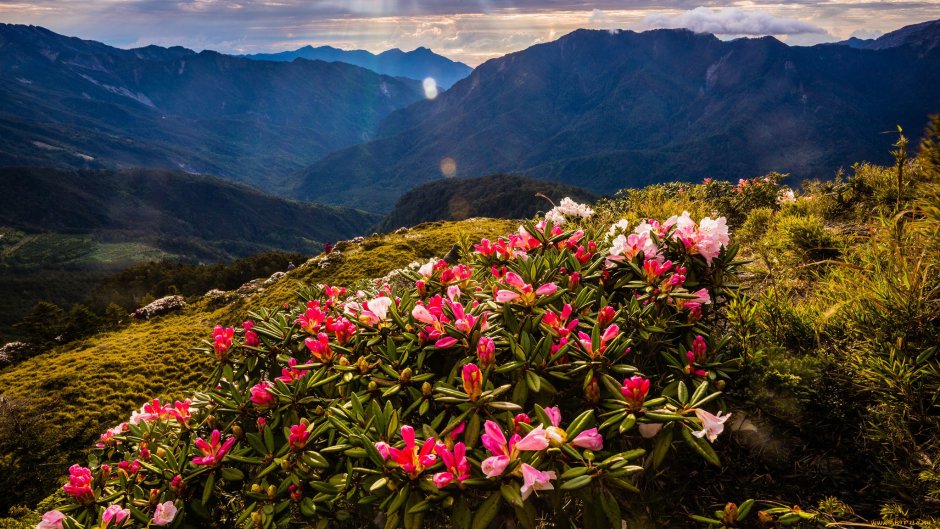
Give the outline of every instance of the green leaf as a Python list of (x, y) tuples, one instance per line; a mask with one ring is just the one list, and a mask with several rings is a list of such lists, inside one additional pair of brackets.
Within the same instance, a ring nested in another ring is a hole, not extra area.
[(685, 405), (688, 401), (689, 396), (688, 389), (684, 381), (680, 381), (677, 388), (677, 396), (678, 400), (681, 404)]
[(239, 481), (243, 480), (245, 476), (242, 470), (235, 468), (227, 467), (221, 469), (221, 476), (224, 480), (229, 481)]
[(204, 485), (202, 494), (201, 499), (201, 503), (203, 506), (208, 503), (210, 497), (211, 497), (215, 484), (215, 474), (212, 472), (210, 472), (206, 481)]
[(470, 510), (464, 497), (460, 497), (455, 504), (451, 518), (451, 522), (453, 527), (461, 529), (470, 529), (473, 518), (472, 512)]
[(516, 507), (520, 507), (523, 505), (523, 501), (521, 497), (519, 485), (516, 483), (506, 483), (501, 486), (500, 491), (506, 502)]
[(540, 390), (541, 384), (541, 379), (537, 374), (532, 371), (526, 371), (525, 377), (527, 386), (532, 392), (536, 393)]
[(486, 529), (495, 518), (498, 513), (501, 493), (493, 491), (484, 501), (477, 510), (472, 523), (471, 529)]
[(574, 419), (569, 425), (566, 431), (569, 438), (573, 438), (586, 429), (593, 421), (593, 410), (587, 410)]
[(592, 476), (586, 475), (582, 475), (565, 482), (560, 486), (561, 490), (576, 490), (586, 486), (590, 484), (592, 480)]
[(654, 446), (651, 456), (653, 468), (658, 468), (664, 459), (671, 445), (673, 434), (673, 430), (664, 428), (657, 437)]
[(697, 437), (693, 435), (691, 429), (682, 426), (682, 434), (685, 440), (694, 450), (711, 464), (717, 467), (721, 466), (720, 460), (714, 450), (706, 439)]

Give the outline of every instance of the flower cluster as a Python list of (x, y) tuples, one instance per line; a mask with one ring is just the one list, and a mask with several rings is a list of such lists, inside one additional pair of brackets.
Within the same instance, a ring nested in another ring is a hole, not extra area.
[[(560, 505), (577, 505), (576, 512), (612, 512), (598, 502), (637, 489), (638, 480), (656, 478), (643, 468), (666, 466), (671, 445), (681, 443), (713, 465), (720, 463), (714, 450), (729, 414), (711, 415), (731, 359), (708, 331), (726, 297), (722, 285), (735, 268), (725, 219), (692, 221), (688, 214), (631, 225), (593, 226), (592, 209), (565, 199), (547, 215), (495, 240), (481, 240), (463, 262), (454, 264), (437, 258), (401, 271), (392, 286), (382, 283), (356, 291), (322, 284), (301, 289), (301, 302), (255, 313), (238, 327), (216, 326), (201, 351), (216, 365), (204, 389), (172, 405), (150, 400), (126, 422), (101, 433), (93, 466), (73, 466), (64, 489), (69, 503), (45, 514), (39, 527), (204, 526), (370, 525), (380, 518), (386, 526), (422, 527), (425, 518), (444, 525), (473, 516), (482, 528), (494, 520), (546, 515)], [(645, 455), (648, 465), (633, 464)]]

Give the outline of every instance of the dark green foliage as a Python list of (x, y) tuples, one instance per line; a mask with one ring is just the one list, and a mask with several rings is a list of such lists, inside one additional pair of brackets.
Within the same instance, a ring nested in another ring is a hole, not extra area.
[(189, 264), (169, 262), (151, 262), (132, 266), (108, 278), (97, 286), (91, 296), (93, 306), (101, 308), (114, 303), (125, 309), (125, 313), (142, 305), (145, 297), (158, 298), (168, 295), (181, 295), (186, 297), (200, 295), (212, 289), (233, 290), (253, 279), (270, 277), (273, 273), (286, 271), (291, 263), (300, 264), (307, 260), (303, 254), (274, 252), (251, 256), (231, 263), (201, 264)]
[(32, 308), (31, 312), (13, 327), (21, 335), (38, 347), (47, 346), (53, 343), (62, 336), (66, 329), (66, 312), (56, 304), (46, 301), (40, 301)]
[(199, 53), (181, 48), (150, 47), (136, 50), (122, 50), (95, 42), (66, 37), (38, 27), (0, 24), (0, 164), (88, 168), (142, 166), (170, 168), (217, 175), (258, 184), (269, 190), (284, 188), (290, 176), (331, 151), (357, 143), (370, 135), (383, 116), (422, 97), (419, 81), (383, 76), (349, 64), (314, 61), (281, 62), (254, 61), (207, 51)]
[(463, 179), (443, 179), (420, 186), (402, 195), (395, 207), (379, 226), (379, 230), (388, 231), (405, 226), (411, 226), (424, 222), (443, 220), (459, 220), (475, 217), (506, 218), (530, 218), (538, 212), (552, 209), (552, 203), (537, 194), (545, 195), (556, 203), (564, 197), (569, 197), (578, 202), (593, 202), (597, 197), (588, 191), (572, 186), (508, 175), (499, 174), (479, 178)]
[(384, 119), (377, 140), (328, 155), (306, 171), (298, 196), (319, 198), (319, 190), (329, 186), (332, 202), (388, 209), (403, 190), (440, 177), (440, 161), (447, 156), (456, 161), (458, 177), (507, 172), (577, 185), (602, 194), (662, 181), (747, 178), (772, 171), (789, 172), (794, 178), (827, 177), (838, 168), (859, 160), (888, 162), (882, 133), (899, 123), (907, 130), (920, 131), (927, 115), (940, 107), (940, 47), (925, 51), (902, 47), (880, 50), (859, 50), (844, 46), (790, 47), (772, 38), (725, 40), (684, 30), (661, 30), (642, 33), (579, 30), (558, 40), (484, 63), (468, 78), (434, 100), (418, 102)]
[[(192, 264), (204, 262), (224, 262), (264, 252), (285, 251), (308, 255), (319, 254), (325, 242), (348, 239), (369, 229), (380, 217), (361, 211), (289, 201), (220, 179), (164, 170), (62, 170), (35, 168), (0, 168), (0, 261), (0, 339), (17, 336), (8, 326), (22, 318), (38, 300), (45, 299), (67, 308), (77, 303), (88, 303), (94, 287), (111, 274), (136, 263), (167, 260)], [(193, 269), (189, 281), (182, 280), (183, 270), (165, 286), (153, 285), (155, 295), (169, 292), (164, 288), (173, 283), (187, 296), (215, 288), (235, 288), (242, 282), (285, 269), (292, 256), (270, 260), (270, 256), (241, 263), (232, 268)], [(99, 292), (91, 308), (100, 315), (112, 300), (131, 311), (152, 286), (141, 291), (138, 284), (116, 296)], [(112, 285), (119, 290), (132, 285)]]
[[(0, 172), (0, 224), (31, 232), (51, 232), (95, 235), (94, 241), (108, 243), (144, 242), (165, 252), (202, 260), (223, 260), (271, 250), (318, 252), (324, 242), (348, 238), (362, 232), (377, 220), (377, 216), (361, 211), (289, 201), (220, 179), (165, 170), (60, 170), (36, 168), (2, 168)], [(29, 264), (47, 264), (41, 255), (15, 268), (27, 268)], [(93, 241), (82, 239), (73, 253), (79, 254)]]

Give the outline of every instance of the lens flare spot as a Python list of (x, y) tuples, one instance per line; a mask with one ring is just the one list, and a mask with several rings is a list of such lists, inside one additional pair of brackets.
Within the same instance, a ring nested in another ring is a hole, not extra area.
[(448, 157), (446, 157), (440, 161), (440, 168), (442, 175), (446, 178), (452, 178), (456, 176), (457, 170), (457, 165), (455, 159)]
[(432, 100), (436, 98), (438, 94), (438, 87), (435, 79), (431, 77), (428, 77), (424, 79), (422, 84), (425, 96), (427, 99)]

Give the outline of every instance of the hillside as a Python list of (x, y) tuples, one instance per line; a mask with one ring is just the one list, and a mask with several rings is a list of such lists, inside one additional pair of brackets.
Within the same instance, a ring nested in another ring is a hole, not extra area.
[(328, 184), (337, 191), (329, 201), (389, 211), (401, 192), (439, 177), (443, 158), (455, 160), (457, 177), (505, 172), (576, 185), (600, 193), (667, 180), (698, 180), (705, 177), (735, 179), (775, 171), (790, 173), (795, 178), (828, 177), (857, 160), (886, 161), (885, 136), (898, 122), (908, 131), (921, 131), (928, 113), (940, 110), (940, 49), (922, 52), (906, 46), (865, 51), (845, 46), (790, 47), (772, 38), (724, 40), (684, 30), (659, 30), (640, 33), (579, 30), (554, 41), (488, 61), (433, 101), (423, 101), (395, 112), (382, 121), (376, 140), (328, 155), (306, 170), (295, 196), (311, 197)]
[(130, 51), (56, 34), (40, 27), (0, 24), (0, 164), (86, 168), (159, 167), (211, 174), (253, 183), (267, 190), (283, 190), (291, 175), (331, 151), (369, 139), (382, 117), (423, 97), (419, 81), (383, 76), (353, 65), (318, 61), (278, 62), (256, 61), (210, 52), (197, 53), (181, 48), (149, 47)]
[[(233, 296), (227, 301), (208, 297), (188, 306), (183, 312), (133, 324), (121, 330), (60, 347), (22, 363), (0, 371), (0, 419), (32, 417), (30, 432), (4, 430), (5, 421), (0, 420), (0, 446), (8, 456), (0, 460), (0, 514), (11, 505), (40, 500), (56, 486), (70, 459), (77, 458), (100, 433), (125, 418), (145, 400), (156, 395), (165, 400), (182, 397), (203, 381), (212, 369), (206, 358), (191, 349), (209, 337), (215, 324), (238, 325), (255, 309), (295, 302), (298, 288), (322, 282), (353, 286), (367, 278), (380, 277), (391, 270), (447, 253), (460, 232), (476, 238), (493, 236), (512, 228), (506, 221), (476, 220), (459, 223), (426, 225), (401, 234), (364, 239), (361, 243), (339, 244), (332, 254), (312, 259), (271, 284), (255, 283), (253, 293)], [(87, 405), (97, 399), (107, 400), (101, 407)], [(43, 472), (28, 470), (41, 461)]]
[(220, 262), (274, 250), (299, 252), (308, 255), (318, 253), (325, 243), (363, 234), (380, 219), (377, 215), (346, 208), (288, 201), (226, 180), (165, 170), (64, 170), (29, 168), (0, 168), (0, 257), (0, 335), (9, 332), (9, 325), (21, 319), (40, 298), (66, 306), (83, 302), (99, 282), (116, 271), (135, 263), (166, 259), (185, 262)]
[[(684, 259), (679, 282), (715, 291), (701, 320), (674, 313), (670, 294), (649, 288), (676, 276), (644, 256), (562, 284), (555, 293), (535, 294), (535, 302), (494, 302), (489, 287), (458, 294), (484, 299), (471, 310), (491, 312), (490, 327), (517, 328), (526, 341), (496, 341), (496, 364), (485, 369), (490, 381), (474, 406), (472, 381), (434, 384), (433, 398), (417, 386), (445, 362), (483, 362), (483, 353), (440, 354), (451, 347), (425, 341), (410, 330), (421, 314), (413, 304), (447, 288), (442, 274), (412, 287), (413, 275), (365, 280), (445, 252), (453, 242), (518, 232), (513, 222), (481, 220), (438, 223), (343, 244), (274, 281), (257, 281), (240, 296), (202, 299), (182, 311), (51, 351), (0, 372), (4, 395), (0, 447), (12, 456), (0, 461), (4, 504), (34, 501), (52, 490), (70, 462), (86, 465), (81, 449), (152, 396), (166, 402), (202, 385), (212, 392), (196, 395), (193, 434), (205, 438), (213, 427), (237, 444), (220, 468), (181, 464), (179, 472), (189, 477), (185, 490), (169, 489), (173, 472), (153, 475), (151, 468), (173, 463), (154, 452), (142, 475), (189, 520), (210, 520), (203, 508), (229, 516), (254, 510), (270, 520), (369, 519), (372, 501), (350, 507), (336, 494), (448, 494), (459, 489), (462, 500), (480, 506), (464, 517), (461, 506), (429, 501), (433, 514), (464, 528), (483, 511), (514, 520), (513, 491), (520, 479), (511, 475), (486, 479), (480, 457), (474, 456), (462, 487), (430, 487), (433, 468), (422, 475), (428, 487), (373, 488), (371, 479), (399, 480), (400, 466), (346, 440), (337, 450), (331, 426), (350, 414), (382, 414), (380, 401), (399, 411), (379, 428), (399, 446), (398, 425), (411, 423), (422, 438), (444, 427), (417, 402), (471, 413), (491, 407), (495, 377), (520, 376), (511, 393), (484, 412), (494, 424), (513, 424), (512, 402), (562, 398), (557, 408), (526, 411), (532, 422), (559, 421), (570, 432), (603, 433), (603, 446), (570, 444), (525, 460), (536, 466), (561, 456), (567, 465), (605, 465), (610, 444), (625, 443), (638, 448), (623, 458), (633, 463), (617, 482), (597, 471), (554, 472), (554, 489), (529, 496), (526, 504), (564, 518), (592, 520), (585, 527), (606, 527), (608, 517), (642, 529), (718, 525), (708, 521), (730, 516), (738, 527), (759, 527), (768, 519), (819, 528), (840, 524), (872, 524), (899, 517), (930, 520), (939, 501), (934, 455), (940, 426), (930, 404), (940, 384), (936, 346), (940, 208), (940, 121), (936, 122), (934, 152), (905, 163), (899, 188), (896, 168), (859, 164), (848, 176), (829, 182), (807, 182), (805, 192), (792, 194), (772, 175), (741, 182), (672, 183), (628, 190), (594, 204), (595, 214), (557, 237), (562, 241), (579, 230), (600, 244), (583, 265), (593, 268), (628, 248), (607, 235), (672, 211), (689, 211), (692, 219), (718, 214), (729, 219), (731, 239), (710, 265), (696, 242), (694, 252), (670, 236), (657, 243)], [(305, 355), (307, 330), (293, 318), (308, 309), (303, 299), (324, 299), (318, 282), (364, 290), (370, 301), (383, 281), (391, 281), (405, 311), (391, 311), (385, 326), (373, 327), (364, 311), (353, 339), (334, 362), (304, 364), (313, 381), (279, 382), (268, 390), (277, 406), (261, 401), (257, 380), (276, 376), (290, 355)], [(525, 280), (568, 273), (544, 262), (560, 256), (576, 270), (575, 247), (537, 239), (524, 260), (464, 251), (461, 261), (473, 261), (472, 282), (512, 285), (493, 275), (497, 264), (528, 274)], [(250, 316), (264, 341), (254, 350), (238, 341), (221, 361), (206, 340), (214, 324), (235, 326)], [(588, 333), (566, 350), (569, 357), (540, 363), (561, 328), (593, 330), (609, 351), (594, 353)], [(557, 375), (561, 369), (604, 369), (615, 357), (641, 368), (603, 375), (604, 385)], [(112, 440), (87, 464), (100, 480), (99, 462), (144, 455)], [(382, 355), (386, 351), (416, 351), (432, 365), (407, 373)], [(340, 490), (327, 472), (348, 472), (347, 458), (353, 458), (366, 484)], [(563, 408), (585, 405), (602, 393), (601, 415), (549, 417)], [(287, 427), (309, 419), (310, 446), (291, 449)], [(560, 299), (577, 296), (585, 306), (569, 324), (557, 321)], [(176, 462), (200, 453), (183, 440), (160, 432)], [(482, 426), (468, 424), (449, 440), (466, 439), (468, 453), (487, 454), (474, 440)], [(717, 428), (698, 408), (706, 403), (732, 417)], [(33, 527), (39, 516), (17, 508), (11, 528)], [(313, 391), (344, 376), (358, 385), (354, 396), (344, 394), (346, 382), (327, 387), (328, 397)], [(41, 503), (40, 511), (75, 504), (62, 494)], [(250, 378), (238, 387), (226, 378), (224, 364)], [(334, 428), (369, 432), (374, 417)], [(614, 318), (617, 336), (601, 338), (602, 318)], [(652, 382), (640, 397), (631, 397), (628, 381)], [(563, 511), (551, 506), (552, 496), (575, 493)], [(697, 442), (690, 432), (701, 425), (716, 438)], [(271, 364), (248, 376), (256, 358)], [(317, 471), (312, 486), (295, 476)], [(636, 289), (637, 296), (616, 297), (620, 288)], [(146, 506), (147, 489), (131, 491)], [(273, 510), (292, 501), (306, 508)], [(260, 456), (275, 453), (284, 461), (272, 463)], [(636, 424), (664, 424), (651, 433)], [(608, 507), (595, 510), (580, 507), (599, 501)], [(213, 419), (203, 409), (211, 393)], [(610, 311), (594, 311), (607, 303), (621, 308)], [(70, 516), (82, 516), (86, 507), (75, 507)], [(600, 457), (580, 456), (585, 446)], [(294, 396), (315, 395), (310, 403)]]
[(579, 202), (593, 202), (597, 197), (591, 193), (577, 187), (507, 175), (491, 175), (486, 177), (463, 179), (443, 179), (419, 186), (402, 195), (393, 209), (379, 225), (380, 230), (387, 231), (431, 221), (446, 220), (461, 220), (474, 217), (505, 218), (511, 219), (530, 218), (540, 211), (546, 211), (552, 208), (552, 203), (536, 194), (543, 194), (556, 202), (565, 197), (570, 197)]
[(376, 54), (363, 50), (344, 50), (328, 46), (315, 47), (310, 45), (291, 51), (245, 55), (244, 57), (255, 60), (276, 61), (294, 61), (295, 59), (318, 60), (330, 62), (342, 62), (366, 68), (380, 74), (420, 80), (430, 77), (434, 79), (437, 85), (445, 89), (450, 88), (453, 84), (469, 75), (472, 68), (463, 63), (450, 60), (423, 47), (407, 52), (395, 48)]

